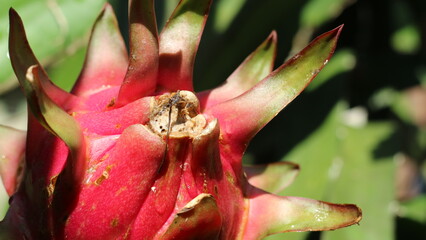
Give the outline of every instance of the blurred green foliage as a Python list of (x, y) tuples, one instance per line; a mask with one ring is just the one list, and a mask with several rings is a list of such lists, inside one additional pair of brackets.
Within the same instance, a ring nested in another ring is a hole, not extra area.
[[(287, 58), (301, 49), (314, 37), (341, 24), (345, 26), (335, 55), (306, 91), (300, 96), (259, 133), (250, 145), (245, 159), (253, 163), (263, 163), (286, 160), (300, 164), (301, 172), (293, 184), (280, 194), (308, 197), (333, 202), (358, 204), (363, 210), (364, 217), (360, 225), (330, 232), (308, 233), (287, 233), (271, 236), (266, 239), (319, 239), (323, 240), (346, 239), (380, 240), (397, 239), (426, 239), (426, 163), (426, 115), (424, 111), (426, 104), (426, 0), (403, 1), (399, 0), (289, 0), (283, 1), (215, 0), (198, 53), (195, 68), (195, 88), (199, 90), (215, 87), (223, 82), (251, 51), (267, 37), (272, 30), (277, 30), (279, 39), (276, 66), (281, 65)], [(102, 0), (58, 1), (16, 1), (7, 0), (0, 3), (0, 84), (10, 85), (11, 71), (5, 55), (7, 43), (7, 8), (14, 5), (23, 17), (34, 51), (46, 66), (52, 79), (65, 89), (70, 89), (81, 68), (85, 53), (84, 42), (90, 27), (102, 5)], [(178, 0), (156, 0), (156, 7), (159, 26), (163, 26)], [(127, 38), (127, 1), (111, 0), (112, 5), (116, 9), (123, 35)], [(54, 9), (46, 4), (54, 2), (60, 9), (67, 26), (65, 30)], [(2, 95), (0, 101), (7, 101), (8, 97)], [(12, 111), (6, 109), (2, 114)]]
[[(46, 68), (58, 66), (58, 61), (73, 55), (85, 47), (88, 37), (88, 32), (91, 27), (91, 23), (95, 20), (105, 0), (81, 0), (77, 1), (69, 0), (35, 0), (31, 1), (23, 0), (2, 0), (0, 4), (0, 64), (1, 68), (0, 75), (0, 92), (5, 91), (17, 85), (7, 53), (8, 45), (8, 11), (11, 6), (17, 11), (23, 19), (29, 41), (35, 53), (39, 60)], [(78, 75), (78, 68), (73, 68), (72, 74), (66, 74), (69, 79), (63, 79), (61, 74), (56, 82), (62, 87), (69, 88)], [(71, 71), (62, 71), (71, 73)]]
[[(22, 129), (26, 128), (26, 105), (22, 94), (17, 91), (18, 82), (14, 75), (12, 67), (10, 63), (8, 52), (8, 29), (9, 19), (8, 12), (11, 7), (18, 11), (23, 20), (29, 42), (38, 59), (49, 72), (51, 79), (62, 88), (69, 90), (75, 81), (79, 73), (83, 60), (90, 29), (101, 8), (106, 1), (104, 0), (81, 0), (77, 1), (71, 0), (34, 0), (30, 1), (24, 0), (2, 0), (0, 3), (0, 95), (0, 124), (11, 126)], [(2, 206), (7, 206), (8, 198), (4, 189), (0, 189), (0, 201)], [(0, 217), (4, 216), (7, 208), (0, 209)]]

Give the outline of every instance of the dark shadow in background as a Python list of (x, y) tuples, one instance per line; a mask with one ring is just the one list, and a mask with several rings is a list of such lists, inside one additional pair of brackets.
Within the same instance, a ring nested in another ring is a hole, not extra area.
[(373, 152), (374, 159), (377, 160), (385, 159), (388, 160), (390, 159), (401, 150), (400, 141), (399, 142), (400, 137), (400, 133), (397, 132), (399, 131), (393, 131), (389, 136), (381, 141), (376, 147)]
[(114, 10), (116, 16), (118, 20), (120, 30), (124, 39), (124, 40), (128, 50), (129, 46), (129, 42), (128, 17), (128, 1), (118, 0), (108, 0), (108, 1), (112, 6)]
[(423, 223), (415, 221), (410, 219), (397, 217), (396, 220), (396, 235), (397, 239), (401, 239), (420, 240), (425, 240), (426, 238), (426, 223)]
[(10, 114), (14, 114), (18, 112), (19, 111), (17, 107), (20, 104), (25, 101), (25, 98), (23, 98), (23, 94), (21, 88), (19, 87), (17, 87), (0, 95), (0, 102), (3, 102), (7, 110)]
[[(369, 101), (373, 94), (384, 87), (389, 87), (399, 90), (405, 89), (411, 86), (419, 84), (416, 74), (418, 66), (422, 63), (426, 63), (425, 51), (420, 51), (414, 54), (402, 54), (394, 51), (391, 45), (391, 37), (395, 30), (399, 27), (392, 12), (392, 6), (399, 1), (391, 0), (379, 0), (375, 1), (363, 0), (358, 0), (355, 4), (346, 9), (337, 19), (326, 25), (329, 28), (338, 24), (344, 23), (345, 27), (339, 42), (338, 48), (349, 48), (353, 49), (357, 56), (357, 65), (348, 80), (350, 92), (348, 91), (347, 99), (351, 106), (369, 106)], [(369, 109), (370, 116), (377, 119), (389, 119), (389, 112), (384, 111), (378, 112)], [(407, 2), (421, 2), (421, 0)]]
[(278, 50), (277, 59), (275, 63), (276, 67), (280, 66), (286, 58), (291, 46), (292, 38), (298, 29), (301, 9), (307, 1), (306, 0), (288, 1), (263, 0), (260, 5), (259, 1), (248, 0), (229, 27), (224, 33), (220, 34), (215, 33), (214, 28), (214, 19), (218, 10), (214, 0), (212, 6), (210, 15), (204, 32), (196, 59), (194, 77), (195, 75), (194, 86), (197, 91), (213, 88), (223, 83), (230, 74), (238, 67), (240, 63), (266, 39), (272, 30), (276, 30), (278, 34)]

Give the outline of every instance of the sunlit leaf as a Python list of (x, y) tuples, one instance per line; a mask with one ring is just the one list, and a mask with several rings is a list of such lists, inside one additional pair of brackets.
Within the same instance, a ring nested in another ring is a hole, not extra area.
[[(363, 127), (355, 128), (346, 125), (342, 117), (345, 110), (345, 104), (338, 104), (325, 121), (322, 126), (290, 152), (284, 159), (299, 164), (301, 168), (299, 176), (295, 179), (294, 183), (281, 193), (283, 195), (300, 196), (318, 199), (330, 202), (343, 203), (355, 203), (366, 213), (359, 226), (353, 226), (348, 228), (322, 233), (322, 240), (351, 239), (392, 239), (394, 229), (392, 212), (389, 210), (394, 198), (393, 179), (394, 165), (392, 155), (386, 149), (397, 149), (393, 132), (393, 125), (385, 123), (371, 123)], [(286, 239), (297, 240), (306, 239), (308, 233), (287, 233), (269, 237), (267, 239)]]

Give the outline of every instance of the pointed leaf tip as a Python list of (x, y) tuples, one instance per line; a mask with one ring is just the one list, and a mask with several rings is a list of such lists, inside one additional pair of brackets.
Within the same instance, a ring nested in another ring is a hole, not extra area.
[(216, 202), (212, 195), (208, 194), (202, 193), (188, 203), (185, 207), (178, 211), (173, 221), (161, 239), (218, 239), (222, 226), (222, 219)]
[(241, 94), (248, 90), (256, 84), (265, 78), (273, 70), (274, 62), (276, 56), (277, 44), (277, 35), (276, 31), (272, 31), (268, 37), (251, 53), (231, 75), (227, 80), (227, 82), (232, 83), (236, 85), (241, 88), (239, 92)]
[(196, 54), (204, 27), (210, 10), (211, 0), (181, 0), (174, 11), (160, 35), (160, 54), (159, 77), (159, 90), (166, 90), (170, 91), (185, 90), (193, 91), (193, 68)]
[[(256, 239), (277, 233), (282, 232), (311, 231), (318, 231), (333, 230), (359, 223), (362, 218), (362, 212), (360, 208), (352, 204), (336, 204), (298, 197), (282, 197), (266, 193), (257, 189), (252, 189), (249, 194), (250, 204), (249, 221), (246, 228), (246, 232), (247, 239)], [(257, 215), (257, 218), (252, 217)]]
[(121, 87), (117, 103), (119, 106), (124, 105), (139, 98), (152, 94), (155, 90), (157, 82), (157, 78), (159, 61), (159, 50), (158, 33), (153, 0), (131, 0), (129, 3), (129, 43), (130, 47), (129, 66), (124, 80)]
[(251, 138), (296, 97), (298, 96), (326, 64), (334, 52), (343, 24), (335, 29), (321, 35), (313, 40), (310, 44), (297, 54), (248, 91), (238, 97), (214, 106), (210, 109), (206, 109), (206, 113), (214, 116), (219, 119), (222, 129), (226, 129), (227, 134), (225, 137), (233, 138), (230, 141), (234, 142), (241, 146), (245, 146)]
[(277, 35), (275, 31), (272, 31), (270, 35), (257, 47), (255, 51), (251, 53), (229, 77), (223, 85), (219, 87), (199, 93), (198, 96), (200, 100), (201, 109), (206, 109), (212, 106), (236, 97), (242, 94), (251, 88), (260, 81), (270, 74), (273, 69), (277, 46)]
[[(28, 42), (22, 20), (16, 11), (12, 7), (9, 10), (9, 50), (9, 54), (13, 69), (24, 92), (31, 92), (31, 86), (29, 86), (26, 77), (27, 71), (31, 66), (36, 65), (41, 66), (34, 54)], [(68, 104), (72, 105), (76, 101), (74, 96), (61, 89), (52, 83), (43, 68), (40, 67), (40, 75), (44, 75), (41, 79), (45, 92), (56, 104), (61, 105)]]
[(119, 86), (122, 82), (126, 73), (128, 64), (128, 56), (125, 44), (120, 32), (115, 14), (110, 4), (106, 3), (103, 9), (97, 18), (93, 27), (91, 35), (84, 65), (79, 77), (72, 91), (75, 95), (88, 95), (101, 88), (113, 86)]

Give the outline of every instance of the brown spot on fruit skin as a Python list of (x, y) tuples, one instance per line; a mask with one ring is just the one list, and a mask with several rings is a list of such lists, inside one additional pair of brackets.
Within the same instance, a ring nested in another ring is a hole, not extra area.
[(111, 227), (117, 227), (119, 223), (119, 222), (118, 218), (114, 218), (111, 222), (111, 224), (110, 222)]
[(58, 175), (55, 176), (50, 179), (50, 182), (48, 186), (47, 187), (48, 196), (51, 197), (53, 196), (54, 191), (56, 183), (56, 181), (58, 177)]
[(235, 184), (235, 180), (231, 173), (227, 172), (225, 172), (226, 177), (229, 183), (230, 182), (231, 184)]
[(108, 153), (104, 155), (100, 160), (101, 162), (104, 161), (109, 158), (110, 154)]
[(103, 171), (101, 176), (95, 180), (94, 184), (98, 186), (105, 180), (109, 178), (109, 173), (111, 169), (111, 166), (107, 166), (105, 170)]
[(107, 108), (113, 107), (115, 104), (116, 100), (115, 96), (114, 99), (113, 97), (109, 103), (108, 102)]
[(127, 237), (128, 237), (131, 230), (131, 225), (129, 225), (124, 236), (123, 235), (123, 239), (127, 239)]
[(116, 191), (115, 196), (117, 197), (118, 196), (123, 192), (127, 190), (127, 187), (125, 186), (123, 187), (122, 187)]

